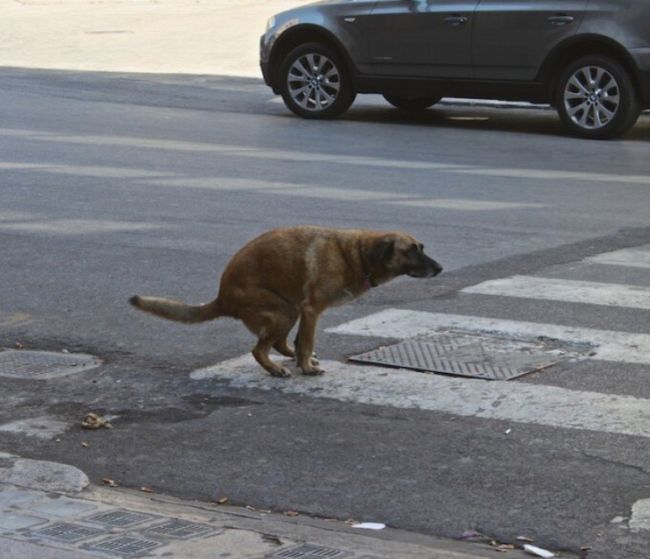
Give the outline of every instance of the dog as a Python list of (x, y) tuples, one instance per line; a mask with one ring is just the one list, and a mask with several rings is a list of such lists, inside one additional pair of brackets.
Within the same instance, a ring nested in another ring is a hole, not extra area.
[[(400, 275), (418, 278), (430, 278), (442, 272), (442, 266), (425, 254), (421, 243), (407, 233), (302, 226), (270, 230), (249, 242), (233, 256), (222, 275), (217, 298), (207, 303), (194, 306), (175, 300), (156, 297), (133, 296), (129, 302), (139, 309), (167, 319), (188, 323), (198, 323), (222, 317), (238, 318), (258, 339), (252, 353), (257, 362), (274, 377), (290, 377), (290, 370), (271, 360), (269, 354), (272, 347), (281, 354), (294, 359), (304, 375), (315, 375), (324, 373), (313, 355), (317, 322), (322, 313), (329, 307), (343, 304)], [(287, 342), (288, 335), (299, 319), (299, 325), (293, 348)]]

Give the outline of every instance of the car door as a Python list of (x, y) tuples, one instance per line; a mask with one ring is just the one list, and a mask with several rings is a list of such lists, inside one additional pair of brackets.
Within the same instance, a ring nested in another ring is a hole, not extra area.
[(474, 15), (472, 49), (475, 73), (476, 78), (494, 80), (522, 80), (529, 81), (534, 79), (545, 57), (554, 47), (565, 39), (575, 34), (586, 9), (587, 0), (480, 0)]
[(370, 71), (376, 75), (384, 75), (418, 77), (467, 78), (472, 76), (471, 39), (472, 13), (479, 0), (379, 0), (368, 17), (368, 24)]

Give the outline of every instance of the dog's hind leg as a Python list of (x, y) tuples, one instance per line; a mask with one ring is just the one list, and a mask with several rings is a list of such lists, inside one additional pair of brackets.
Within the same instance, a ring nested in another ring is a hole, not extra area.
[(268, 355), (273, 344), (273, 340), (266, 338), (268, 339), (259, 339), (258, 342), (252, 351), (253, 356), (259, 364), (273, 376), (278, 377), (287, 377), (291, 376), (291, 372), (286, 368), (272, 361)]
[(287, 339), (290, 332), (298, 318), (298, 316), (296, 316), (290, 321), (291, 325), (289, 327), (273, 345), (273, 348), (277, 351), (282, 355), (293, 358), (295, 357), (295, 350), (289, 344)]
[(282, 377), (287, 377), (291, 375), (290, 371), (286, 368), (274, 362), (269, 355), (271, 348), (279, 344), (282, 348), (282, 340), (286, 340), (287, 333), (291, 330), (295, 321), (287, 317), (285, 313), (269, 311), (258, 312), (250, 314), (242, 319), (247, 327), (258, 337), (258, 341), (252, 352), (253, 356), (259, 364), (273, 376)]
[(277, 351), (282, 355), (293, 358), (295, 357), (295, 352), (293, 348), (288, 344), (287, 336), (285, 336), (274, 343), (273, 348)]

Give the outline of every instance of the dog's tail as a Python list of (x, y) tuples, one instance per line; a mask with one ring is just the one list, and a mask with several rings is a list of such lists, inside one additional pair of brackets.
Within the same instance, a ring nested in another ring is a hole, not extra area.
[(155, 297), (145, 297), (136, 295), (130, 298), (129, 302), (137, 308), (146, 312), (171, 320), (187, 323), (198, 323), (215, 319), (223, 315), (219, 312), (218, 303), (218, 299), (202, 305), (193, 306), (177, 300)]

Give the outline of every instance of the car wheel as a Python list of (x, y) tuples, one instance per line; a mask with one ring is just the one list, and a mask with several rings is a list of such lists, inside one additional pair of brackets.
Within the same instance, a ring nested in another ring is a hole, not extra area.
[(392, 105), (407, 112), (417, 112), (422, 111), (434, 105), (439, 102), (441, 98), (440, 96), (418, 97), (397, 96), (389, 95), (384, 95), (384, 98)]
[(287, 107), (296, 114), (305, 118), (333, 118), (345, 112), (353, 102), (356, 95), (347, 69), (344, 62), (333, 49), (322, 43), (307, 43), (297, 47), (288, 54), (282, 62), (280, 68), (280, 88), (283, 99)]
[(640, 112), (640, 102), (635, 88), (630, 76), (623, 66), (613, 59), (606, 56), (595, 55), (581, 58), (574, 61), (563, 70), (558, 81), (555, 96), (556, 108), (562, 120), (571, 133), (580, 137), (594, 139), (609, 139), (624, 133), (635, 124)]

